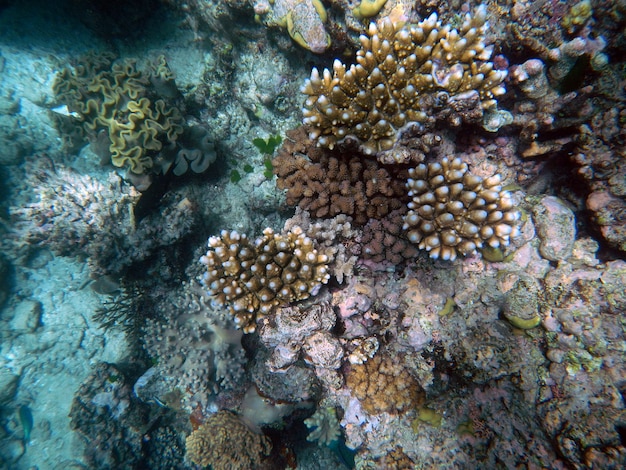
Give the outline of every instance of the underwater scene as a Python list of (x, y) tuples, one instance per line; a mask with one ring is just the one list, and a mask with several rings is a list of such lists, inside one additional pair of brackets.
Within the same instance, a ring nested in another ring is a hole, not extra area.
[(388, 469), (626, 469), (626, 0), (0, 0), (0, 470), (159, 469), (265, 470)]

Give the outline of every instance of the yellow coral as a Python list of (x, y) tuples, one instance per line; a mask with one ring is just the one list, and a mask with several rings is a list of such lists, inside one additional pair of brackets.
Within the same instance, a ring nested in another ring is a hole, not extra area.
[(359, 19), (370, 18), (378, 14), (385, 5), (388, 0), (361, 0), (360, 4), (351, 11), (355, 17)]
[(77, 115), (85, 133), (95, 145), (94, 150), (102, 157), (110, 158), (114, 165), (120, 167), (127, 166), (133, 173), (142, 174), (153, 168), (158, 159), (160, 163), (156, 171), (167, 172), (177, 152), (168, 152), (173, 155), (165, 159), (157, 158), (164, 147), (176, 149), (179, 138), (183, 133), (185, 121), (177, 107), (158, 97), (171, 98), (177, 93), (172, 74), (164, 58), (159, 57), (150, 74), (138, 70), (134, 61), (130, 60), (115, 62), (113, 55), (87, 55), (73, 70), (67, 68), (60, 71), (52, 88), (60, 100), (66, 103), (69, 111)]
[(264, 458), (270, 454), (272, 446), (268, 438), (253, 432), (234, 414), (228, 411), (223, 410), (212, 415), (196, 430), (186, 439), (186, 446), (187, 458), (197, 465), (204, 467), (209, 467), (214, 470), (244, 470), (258, 467)]
[(312, 239), (306, 236), (298, 226), (284, 235), (275, 233), (270, 228), (264, 229), (263, 236), (252, 243), (246, 236), (233, 231), (222, 231), (221, 236), (209, 238), (209, 251), (200, 261), (208, 267), (203, 282), (216, 302), (222, 305), (229, 304), (237, 325), (247, 333), (253, 332), (256, 327), (256, 320), (270, 312), (279, 305), (307, 298), (329, 280), (327, 255), (321, 254), (314, 248)]
[[(485, 7), (480, 7), (474, 16), (467, 15), (459, 31), (442, 25), (435, 14), (415, 25), (404, 25), (385, 18), (379, 24), (371, 23), (366, 35), (360, 37), (361, 48), (357, 53), (357, 64), (349, 67), (335, 59), (332, 72), (326, 68), (321, 74), (315, 67), (301, 90), (308, 97), (303, 105), (304, 124), (308, 126), (311, 139), (316, 139), (319, 146), (332, 149), (341, 142), (356, 142), (364, 153), (371, 155), (393, 148), (403, 133), (410, 128), (425, 129), (433, 126), (439, 108), (460, 109), (460, 102), (475, 102), (479, 112), (471, 115), (472, 120), (481, 120), (482, 110), (496, 106), (495, 98), (506, 91), (501, 84), (506, 76), (506, 71), (497, 71), (489, 60), (493, 50), (482, 40), (487, 28)], [(458, 126), (464, 118), (456, 117), (449, 122)]]

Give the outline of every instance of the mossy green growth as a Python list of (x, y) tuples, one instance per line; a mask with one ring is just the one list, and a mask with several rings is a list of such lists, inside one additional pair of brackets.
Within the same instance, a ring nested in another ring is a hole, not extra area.
[(598, 371), (601, 367), (603, 362), (602, 358), (593, 357), (587, 350), (581, 349), (574, 350), (570, 350), (567, 354), (565, 360), (565, 368), (569, 375), (574, 375), (583, 369), (588, 372)]
[(238, 183), (241, 179), (242, 177), (238, 170), (234, 169), (236, 170), (232, 170), (230, 174), (230, 181), (233, 183)]
[(266, 178), (271, 180), (274, 176), (274, 168), (272, 163), (272, 159), (270, 157), (266, 157), (263, 162), (265, 169), (263, 173)]
[(473, 424), (471, 420), (467, 420), (462, 422), (457, 425), (456, 431), (459, 435), (464, 436), (474, 436), (475, 434)]
[(525, 319), (510, 315), (512, 316), (506, 316), (506, 318), (511, 325), (519, 329), (526, 330), (534, 328), (538, 326), (541, 322), (541, 317), (537, 316), (527, 319)]
[(264, 155), (263, 163), (264, 167), (263, 175), (268, 179), (272, 179), (274, 175), (273, 169), (272, 158), (276, 150), (282, 142), (282, 137), (278, 134), (276, 135), (270, 135), (267, 139), (257, 138), (253, 139), (253, 143), (260, 153)]
[(501, 248), (495, 248), (487, 245), (482, 247), (480, 251), (483, 258), (484, 259), (490, 262), (501, 262), (505, 260), (504, 253)]

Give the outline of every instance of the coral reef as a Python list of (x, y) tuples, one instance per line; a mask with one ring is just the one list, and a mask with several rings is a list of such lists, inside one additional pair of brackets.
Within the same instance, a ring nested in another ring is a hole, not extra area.
[(350, 215), (356, 224), (363, 225), (371, 218), (378, 219), (395, 209), (399, 209), (407, 199), (403, 181), (407, 174), (406, 169), (400, 166), (386, 168), (374, 160), (364, 158), (354, 153), (334, 151), (315, 147), (302, 127), (287, 133), (284, 145), (272, 161), (278, 189), (286, 189), (287, 204), (299, 207), (309, 212), (316, 218), (334, 217), (339, 214)]
[(28, 173), (27, 182), (37, 196), (38, 200), (23, 207), (10, 209), (15, 220), (13, 239), (32, 244), (46, 246), (56, 253), (66, 256), (86, 256), (94, 275), (118, 274), (133, 263), (145, 259), (158, 249), (173, 244), (190, 231), (194, 220), (191, 201), (172, 192), (163, 200), (160, 209), (137, 223), (134, 216), (134, 207), (140, 196), (138, 192), (115, 173), (110, 173), (106, 182), (81, 174), (42, 158), (38, 166), (33, 166)]
[(211, 416), (186, 439), (187, 458), (197, 465), (204, 467), (210, 466), (213, 470), (222, 470), (256, 468), (262, 463), (263, 459), (269, 455), (272, 447), (270, 441), (266, 437), (253, 432), (234, 414), (228, 411), (219, 411)]
[(445, 158), (439, 163), (422, 164), (409, 171), (410, 178), (407, 183), (412, 200), (409, 204), (409, 212), (405, 215), (403, 229), (407, 231), (408, 239), (423, 249), (427, 250), (432, 258), (440, 258), (446, 260), (455, 260), (458, 254), (465, 256), (473, 254), (485, 244), (493, 248), (505, 247), (517, 234), (516, 224), (519, 215), (508, 192), (501, 189), (499, 174), (485, 179), (468, 172), (468, 166), (457, 158), (450, 160)]
[(327, 267), (328, 256), (318, 253), (313, 244), (313, 240), (305, 235), (298, 226), (284, 234), (275, 234), (271, 228), (264, 229), (264, 235), (252, 242), (246, 236), (233, 231), (222, 231), (221, 236), (209, 238), (209, 250), (200, 262), (208, 267), (202, 282), (218, 305), (229, 305), (237, 326), (247, 333), (253, 332), (256, 327), (256, 321), (271, 312), (277, 306), (306, 298), (315, 293), (329, 278)]
[(307, 440), (313, 442), (315, 441), (323, 445), (327, 446), (336, 441), (340, 438), (341, 433), (336, 411), (333, 407), (324, 407), (322, 408), (318, 408), (312, 416), (304, 420), (304, 422), (311, 431), (307, 437)]
[(291, 38), (302, 47), (316, 53), (322, 53), (330, 46), (331, 40), (324, 26), (327, 20), (327, 13), (323, 4), (320, 0), (253, 0), (253, 4), (256, 20), (267, 26), (277, 26), (286, 28)]
[(81, 434), (89, 444), (84, 456), (86, 464), (95, 468), (109, 467), (110, 468), (139, 465), (145, 457), (143, 450), (143, 438), (149, 435), (152, 419), (148, 406), (133, 399), (132, 387), (126, 374), (113, 364), (99, 363), (90, 376), (81, 386), (75, 395), (70, 413), (70, 427)]
[(367, 155), (377, 155), (380, 160), (397, 161), (400, 156), (384, 152), (394, 148), (404, 135), (419, 136), (433, 128), (436, 122), (446, 122), (456, 128), (464, 122), (481, 122), (484, 110), (496, 106), (496, 98), (504, 93), (503, 81), (507, 74), (505, 70), (494, 70), (494, 63), (488, 62), (494, 49), (483, 42), (486, 29), (486, 8), (480, 6), (473, 16), (468, 14), (458, 30), (442, 25), (435, 14), (415, 25), (395, 24), (384, 18), (380, 24), (371, 23), (366, 35), (360, 37), (361, 48), (357, 53), (357, 64), (347, 67), (338, 60), (334, 62), (332, 72), (326, 68), (321, 74), (315, 67), (301, 91), (308, 96), (303, 107), (304, 122), (312, 139), (321, 147), (332, 149), (345, 142), (356, 143), (361, 151)]
[[(145, 401), (165, 403), (169, 405), (180, 402), (186, 409), (209, 409), (218, 399), (225, 400), (229, 393), (242, 393), (245, 382), (245, 353), (241, 343), (242, 332), (236, 329), (231, 317), (212, 308), (201, 286), (194, 282), (186, 282), (175, 292), (170, 292), (167, 299), (156, 303), (155, 309), (159, 311), (159, 315), (147, 320), (142, 329), (142, 340), (145, 350), (155, 363), (135, 385), (135, 393)], [(181, 344), (180, 337), (187, 339)]]
[(417, 380), (412, 376), (410, 370), (400, 361), (388, 353), (380, 352), (362, 364), (351, 365), (346, 375), (346, 385), (359, 400), (364, 410), (371, 414), (390, 413), (400, 413), (420, 407), (425, 399), (425, 394)]
[(66, 119), (61, 121), (61, 129), (66, 129), (76, 122), (80, 125), (79, 129), (89, 140), (95, 153), (105, 161), (110, 160), (116, 167), (128, 167), (131, 172), (137, 175), (151, 172), (164, 174), (171, 170), (175, 175), (181, 175), (190, 168), (193, 172), (200, 173), (206, 170), (216, 157), (213, 145), (208, 139), (208, 132), (203, 126), (188, 126), (176, 99), (179, 95), (172, 73), (162, 55), (150, 65), (148, 71), (139, 70), (133, 60), (118, 61), (110, 54), (91, 54), (82, 58), (74, 68), (64, 68), (59, 73), (53, 87), (58, 100), (66, 105)]
[[(12, 41), (0, 41), (0, 129), (6, 130), (1, 208), (12, 207), (0, 219), (0, 273), (16, 282), (0, 290), (4, 319), (0, 355), (8, 364), (0, 374), (0, 459), (12, 467), (279, 468), (339, 468), (341, 458), (348, 468), (626, 468), (626, 334), (622, 315), (626, 309), (626, 191), (624, 61), (626, 2), (526, 0), (486, 3), (471, 14), (475, 3), (437, 0), (189, 0), (160, 2), (169, 27), (146, 35), (144, 44), (120, 43), (120, 48), (150, 57), (162, 38), (178, 35), (164, 45), (177, 82), (166, 62), (135, 62), (93, 55), (60, 72), (53, 89), (22, 95), (13, 74)], [(60, 367), (69, 372), (95, 370), (75, 398), (70, 418), (87, 451), (81, 462), (36, 462), (59, 436), (40, 395)], [(55, 110), (68, 144), (63, 154), (31, 135), (24, 109)], [(86, 137), (102, 159), (128, 169), (134, 188), (118, 175), (88, 165), (78, 151)], [(162, 204), (144, 218), (139, 210), (141, 178), (164, 184)], [(212, 150), (208, 130), (228, 159), (210, 178), (172, 178), (202, 170)], [(130, 342), (124, 367), (94, 362), (94, 357), (118, 339)], [(27, 66), (51, 85), (60, 61), (74, 53), (69, 51)], [(16, 404), (33, 408), (32, 444), (13, 410)], [(103, 322), (97, 304), (122, 287), (123, 293), (108, 303), (120, 307)], [(274, 185), (268, 162), (274, 150), (257, 145), (287, 135), (273, 163)], [(300, 125), (298, 86), (307, 75), (304, 125)], [(234, 183), (226, 175), (236, 167), (244, 176)], [(29, 151), (45, 147), (50, 157)], [(210, 233), (208, 253), (201, 245)]]

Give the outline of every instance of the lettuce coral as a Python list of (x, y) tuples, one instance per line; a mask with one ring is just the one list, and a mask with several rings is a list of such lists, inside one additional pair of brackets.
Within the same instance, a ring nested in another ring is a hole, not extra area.
[(171, 71), (162, 55), (144, 71), (138, 69), (134, 60), (116, 60), (112, 54), (90, 54), (83, 57), (75, 67), (62, 69), (58, 74), (53, 87), (56, 97), (67, 106), (67, 115), (75, 118), (92, 145), (92, 149), (104, 160), (110, 160), (116, 167), (128, 167), (131, 172), (137, 175), (148, 173), (167, 173), (172, 167), (175, 174), (181, 174), (189, 168), (196, 172), (204, 171), (215, 159), (213, 144), (208, 141), (206, 129), (199, 126), (187, 126), (182, 110), (173, 101), (179, 94)]

